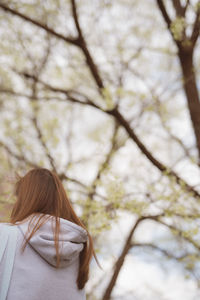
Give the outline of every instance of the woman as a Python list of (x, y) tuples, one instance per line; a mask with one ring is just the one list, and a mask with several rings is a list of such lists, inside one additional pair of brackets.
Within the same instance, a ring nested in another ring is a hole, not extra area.
[[(17, 198), (16, 202), (11, 213), (10, 224), (18, 227), (18, 233), (15, 257), (12, 274), (7, 296), (7, 300), (86, 300), (84, 286), (88, 280), (89, 270), (89, 264), (93, 254), (98, 263), (93, 247), (92, 239), (89, 233), (74, 211), (66, 194), (62, 184), (56, 173), (50, 171), (44, 168), (36, 168), (31, 170), (23, 177), (18, 176), (14, 191)], [(4, 259), (4, 255), (0, 264), (0, 288), (3, 269)], [(0, 224), (0, 233), (2, 228), (3, 224)]]

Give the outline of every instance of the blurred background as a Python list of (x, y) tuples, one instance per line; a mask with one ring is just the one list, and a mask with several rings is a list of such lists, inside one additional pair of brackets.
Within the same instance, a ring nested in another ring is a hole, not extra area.
[(191, 0), (45, 0), (0, 0), (0, 179), (0, 221), (8, 220), (14, 201), (13, 190), (16, 170), (22, 177), (30, 169), (41, 166), (57, 172), (78, 215), (87, 226), (93, 237), (98, 258), (103, 270), (92, 260), (89, 280), (86, 286), (87, 300), (181, 300), (197, 300), (200, 296), (200, 234), (199, 230), (200, 202), (200, 1)]

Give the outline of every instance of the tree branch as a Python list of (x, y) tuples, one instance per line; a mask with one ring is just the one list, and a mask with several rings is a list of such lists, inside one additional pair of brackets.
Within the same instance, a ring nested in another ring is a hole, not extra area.
[(190, 3), (190, 0), (187, 0), (185, 5), (183, 9), (184, 9), (184, 16), (185, 14), (187, 9)]
[(18, 12), (18, 11), (11, 8), (4, 4), (0, 3), (0, 8), (1, 8), (5, 11), (19, 17), (25, 21), (26, 21), (33, 24), (49, 33), (54, 36), (66, 42), (74, 45), (77, 46), (77, 38), (69, 37), (67, 37), (55, 31), (49, 27), (45, 24), (40, 23), (40, 22), (35, 20), (28, 16), (23, 14), (23, 13)]
[(122, 267), (126, 256), (132, 245), (131, 241), (136, 229), (141, 222), (148, 219), (157, 220), (161, 215), (157, 215), (153, 216), (143, 216), (137, 219), (130, 231), (126, 240), (124, 244), (123, 250), (122, 250), (121, 254), (117, 260), (116, 264), (115, 265), (114, 271), (112, 276), (102, 298), (102, 300), (109, 300), (111, 296), (111, 294), (116, 282), (120, 271)]
[[(10, 148), (10, 147), (6, 145), (6, 144), (1, 141), (0, 142), (0, 147), (4, 148), (9, 155), (17, 160), (25, 163), (29, 166), (34, 168), (38, 168), (39, 166), (39, 165), (31, 161), (26, 157), (25, 157), (14, 152)], [(66, 180), (77, 184), (85, 189), (88, 189), (88, 187), (76, 179), (74, 178), (69, 177), (65, 174), (63, 173), (58, 174), (58, 175), (61, 181)]]
[[(115, 153), (114, 151), (116, 144), (116, 139), (119, 127), (119, 125), (115, 120), (114, 129), (114, 130), (111, 141), (111, 146), (107, 154), (106, 155), (104, 160), (99, 167), (98, 171), (95, 177), (91, 186), (90, 192), (88, 195), (88, 197), (92, 203), (95, 193), (96, 195), (96, 191), (98, 180), (100, 179), (103, 172), (107, 167), (111, 159), (113, 154)], [(86, 210), (86, 214), (84, 217), (85, 221), (86, 220), (85, 224), (87, 227), (87, 220), (89, 220), (90, 214), (91, 213)], [(113, 211), (112, 210), (112, 208), (110, 209), (110, 204), (109, 204), (104, 208), (108, 211), (109, 210)], [(89, 203), (88, 204), (89, 206)]]
[(158, 6), (167, 25), (167, 26), (171, 33), (170, 27), (171, 25), (171, 20), (168, 14), (164, 5), (163, 0), (156, 0)]
[(67, 37), (55, 31), (49, 27), (47, 25), (35, 20), (30, 17), (19, 12), (18, 11), (11, 8), (4, 4), (0, 3), (0, 8), (1, 8), (5, 11), (10, 13), (13, 15), (17, 16), (26, 21), (33, 24), (49, 33), (54, 36), (66, 42), (74, 45), (80, 48), (83, 52), (86, 59), (87, 64), (95, 81), (97, 85), (100, 90), (104, 87), (103, 82), (99, 74), (98, 68), (97, 67), (88, 49), (88, 47), (82, 33), (81, 28), (79, 24), (77, 13), (76, 5), (74, 0), (71, 1), (72, 7), (72, 11), (75, 23), (78, 33), (78, 37), (75, 38), (71, 37)]
[(150, 249), (158, 251), (168, 258), (177, 260), (177, 261), (185, 258), (189, 254), (179, 255), (181, 256), (176, 256), (171, 253), (170, 252), (155, 245), (151, 243), (132, 243), (131, 247), (133, 248), (137, 247), (146, 248), (150, 248)]
[(175, 40), (174, 36), (171, 30), (171, 24), (172, 22), (168, 14), (164, 4), (163, 1), (164, 0), (156, 0), (158, 6), (165, 21), (168, 29), (171, 35), (173, 40), (178, 47), (179, 47), (181, 46), (181, 42), (177, 40)]
[(180, 2), (180, 0), (172, 0), (173, 5), (176, 11), (176, 15), (179, 17), (184, 17), (185, 15), (185, 7), (182, 6)]
[(125, 119), (120, 112), (119, 112), (117, 107), (111, 110), (103, 110), (84, 95), (78, 93), (78, 95), (85, 99), (85, 102), (80, 101), (75, 98), (76, 97), (71, 96), (72, 91), (67, 90), (53, 87), (40, 80), (36, 78), (32, 75), (24, 73), (20, 73), (23, 75), (28, 78), (30, 78), (34, 80), (38, 80), (38, 82), (42, 84), (47, 88), (54, 92), (58, 92), (67, 95), (69, 101), (85, 105), (88, 105), (97, 109), (109, 115), (112, 115), (117, 122), (125, 129), (129, 137), (136, 143), (138, 147), (142, 152), (149, 160), (153, 165), (157, 167), (161, 172), (166, 173), (166, 176), (171, 176), (176, 179), (176, 182), (181, 185), (184, 186), (187, 191), (192, 193), (196, 198), (200, 199), (200, 195), (195, 189), (182, 179), (172, 170), (171, 170), (154, 157), (153, 155), (146, 147), (141, 141), (136, 134), (134, 130), (130, 125), (128, 121), (125, 120)]
[(83, 35), (81, 27), (78, 19), (76, 3), (75, 0), (71, 0), (72, 10), (72, 12), (74, 20), (78, 33), (78, 45), (82, 50), (85, 56), (87, 64), (99, 89), (99, 90), (101, 94), (101, 89), (105, 87), (104, 86), (102, 78), (100, 76), (99, 71), (88, 49), (88, 47), (85, 39)]
[[(197, 86), (196, 81), (196, 76), (193, 63), (193, 56), (195, 44), (198, 38), (200, 30), (200, 6), (197, 2), (197, 10), (196, 17), (194, 22), (192, 34), (190, 38), (185, 37), (185, 27), (181, 39), (182, 40), (175, 39), (170, 27), (171, 21), (166, 10), (164, 5), (163, 0), (156, 0), (160, 10), (167, 24), (169, 30), (172, 36), (174, 41), (178, 48), (178, 56), (180, 63), (182, 71), (183, 77), (183, 84), (191, 119), (194, 131), (198, 153), (198, 163), (200, 167), (200, 108), (199, 95)], [(179, 14), (181, 5), (179, 0), (172, 0), (175, 7), (177, 14)], [(185, 9), (188, 7), (189, 1), (185, 4)]]
[(112, 115), (113, 115), (122, 126), (122, 127), (126, 129), (127, 132), (130, 137), (137, 145), (144, 155), (151, 161), (153, 165), (157, 167), (161, 172), (166, 173), (166, 175), (171, 176), (175, 179), (178, 184), (185, 186), (185, 189), (189, 192), (190, 192), (199, 199), (200, 199), (200, 195), (193, 187), (188, 184), (182, 179), (172, 170), (171, 170), (154, 157), (152, 154), (141, 141), (130, 126), (130, 124), (128, 123), (117, 109), (113, 109), (112, 111), (108, 111), (106, 112)]
[(197, 12), (196, 11), (196, 16), (193, 27), (193, 31), (191, 36), (191, 40), (193, 47), (194, 47), (199, 36), (200, 32), (200, 3), (198, 3)]
[(7, 153), (9, 153), (10, 156), (13, 157), (19, 161), (25, 162), (32, 167), (35, 167), (33, 168), (37, 167), (37, 164), (33, 163), (33, 162), (28, 160), (28, 159), (23, 156), (16, 153), (12, 150), (11, 149), (11, 148), (1, 141), (0, 142), (0, 146), (5, 149)]
[[(67, 100), (68, 100), (73, 103), (76, 103), (85, 105), (89, 105), (93, 107), (101, 110), (101, 108), (99, 107), (93, 102), (85, 95), (76, 91), (72, 90), (68, 90), (60, 88), (55, 87), (46, 83), (34, 75), (24, 72), (19, 72), (15, 70), (16, 73), (23, 76), (27, 79), (31, 79), (36, 82), (41, 84), (46, 88), (53, 92), (60, 93), (61, 93), (67, 96)], [(84, 101), (79, 100), (78, 97), (83, 99)]]
[(173, 225), (167, 224), (163, 221), (159, 219), (156, 220), (156, 221), (161, 224), (167, 227), (173, 231), (177, 232), (177, 233), (179, 237), (193, 245), (199, 252), (200, 250), (200, 245), (194, 240), (193, 240), (190, 238), (186, 236), (184, 236), (184, 233), (179, 229)]

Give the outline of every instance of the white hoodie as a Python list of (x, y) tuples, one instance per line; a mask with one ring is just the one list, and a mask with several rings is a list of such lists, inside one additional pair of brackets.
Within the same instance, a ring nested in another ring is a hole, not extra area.
[[(85, 289), (78, 290), (76, 282), (79, 265), (79, 256), (80, 252), (83, 248), (83, 242), (87, 242), (87, 231), (73, 222), (60, 218), (60, 237), (59, 241), (60, 253), (60, 267), (56, 269), (56, 250), (54, 244), (54, 234), (53, 230), (54, 222), (51, 221), (55, 218), (51, 216), (46, 223), (42, 225), (40, 229), (34, 234), (28, 243), (23, 253), (21, 253), (21, 247), (24, 240), (24, 234), (28, 231), (29, 217), (24, 223), (15, 225), (19, 229), (14, 263), (12, 275), (8, 293), (7, 300), (86, 300)], [(2, 275), (5, 259), (5, 252), (0, 265), (0, 284), (1, 286)], [(33, 219), (36, 220), (40, 213)], [(0, 231), (2, 225), (0, 223)]]

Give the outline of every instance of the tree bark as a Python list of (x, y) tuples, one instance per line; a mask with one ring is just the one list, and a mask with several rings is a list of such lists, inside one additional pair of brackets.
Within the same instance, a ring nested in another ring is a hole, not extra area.
[(163, 215), (156, 215), (154, 216), (142, 216), (139, 218), (137, 220), (132, 227), (126, 240), (121, 254), (117, 260), (117, 261), (114, 268), (113, 274), (109, 283), (102, 298), (102, 300), (109, 300), (114, 287), (115, 287), (117, 279), (124, 262), (126, 256), (131, 247), (133, 246), (131, 241), (135, 232), (135, 231), (140, 223), (143, 221), (148, 219), (153, 220), (159, 220), (157, 219)]
[(198, 163), (200, 166), (200, 101), (196, 82), (196, 78), (194, 69), (193, 58), (193, 49), (189, 50), (184, 48), (179, 48), (179, 53), (178, 51), (180, 63), (183, 74), (183, 84), (189, 110), (190, 116), (194, 131), (198, 153)]
[(111, 294), (115, 285), (119, 274), (124, 262), (124, 260), (131, 246), (131, 240), (134, 233), (136, 229), (139, 224), (143, 219), (141, 218), (139, 218), (133, 226), (130, 231), (128, 237), (125, 242), (122, 252), (117, 261), (114, 268), (113, 274), (109, 283), (102, 298), (102, 300), (109, 300), (111, 296)]

